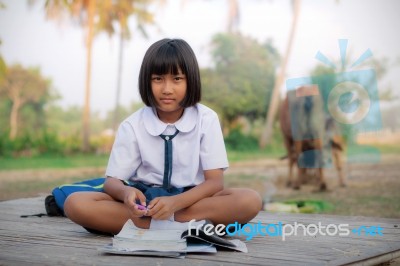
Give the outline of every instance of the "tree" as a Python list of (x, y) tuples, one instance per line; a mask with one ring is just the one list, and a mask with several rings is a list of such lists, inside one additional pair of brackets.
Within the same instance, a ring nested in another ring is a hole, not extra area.
[(270, 96), (270, 92), (273, 86), (273, 80), (275, 68), (278, 60), (278, 56), (275, 48), (269, 43), (261, 45), (256, 40), (237, 34), (218, 34), (213, 38), (212, 45), (212, 55), (215, 67), (207, 69), (202, 69), (203, 101), (217, 110), (223, 120), (229, 124), (240, 115), (245, 116), (252, 120), (261, 117), (266, 111), (266, 102)]
[[(122, 72), (123, 40), (129, 37), (128, 19), (131, 14), (136, 14), (139, 29), (143, 30), (143, 24), (152, 18), (145, 8), (152, 1), (140, 0), (123, 0), (119, 1), (107, 0), (102, 1), (90, 0), (73, 0), (69, 1), (57, 0), (47, 0), (45, 4), (46, 12), (46, 16), (51, 19), (62, 20), (65, 16), (65, 14), (70, 15), (73, 19), (77, 19), (85, 29), (86, 33), (86, 52), (87, 50), (86, 65), (85, 98), (83, 113), (83, 143), (82, 147), (83, 151), (89, 151), (90, 123), (90, 105), (91, 83), (91, 69), (92, 47), (93, 40), (95, 35), (100, 32), (105, 31), (110, 34), (114, 34), (114, 22), (117, 21), (120, 28), (120, 43), (119, 68), (117, 82), (117, 90), (116, 105), (119, 105), (120, 83), (120, 76)], [(116, 117), (118, 110), (116, 107)]]
[[(5, 125), (8, 123), (8, 119), (6, 118), (7, 114), (8, 106), (8, 101), (6, 98), (2, 97), (0, 99), (0, 114), (3, 114), (1, 115), (0, 116), (0, 125)], [(1, 55), (0, 56), (0, 87), (2, 87), (5, 80), (6, 74), (6, 70), (7, 68), (6, 64)], [(7, 132), (5, 127), (1, 127), (0, 130), (0, 137)], [(0, 96), (2, 96), (2, 92), (0, 90)]]
[(108, 0), (106, 1), (102, 1), (103, 5), (101, 9), (100, 20), (98, 24), (98, 30), (105, 30), (111, 37), (117, 30), (114, 24), (117, 24), (119, 29), (119, 50), (117, 76), (116, 95), (115, 101), (114, 116), (112, 123), (112, 125), (115, 132), (120, 119), (120, 113), (119, 115), (120, 105), (121, 78), (123, 70), (124, 41), (131, 38), (131, 32), (129, 28), (129, 17), (133, 15), (136, 19), (136, 24), (138, 29), (144, 37), (148, 37), (145, 28), (146, 24), (154, 24), (154, 18), (152, 13), (148, 12), (148, 6), (151, 1), (145, 0), (128, 0), (112, 1)]
[(70, 136), (72, 135), (76, 136), (80, 134), (82, 130), (81, 124), (79, 119), (82, 113), (82, 107), (76, 105), (70, 106), (63, 108), (58, 105), (52, 105), (47, 106), (46, 111), (47, 125), (50, 130), (57, 133), (60, 137)]
[(227, 28), (227, 32), (231, 33), (237, 30), (238, 24), (239, 26), (239, 21), (240, 17), (238, 0), (227, 0), (228, 2), (228, 11)]
[[(132, 102), (130, 105), (126, 106), (119, 105), (118, 109), (118, 114), (122, 117), (127, 117), (131, 114), (143, 107), (145, 105), (140, 101), (138, 102)], [(107, 125), (112, 125), (115, 119), (115, 110), (111, 111), (108, 111), (105, 116), (104, 120), (104, 124)]]
[(25, 69), (19, 65), (14, 65), (6, 69), (3, 81), (1, 82), (0, 89), (0, 94), (4, 95), (11, 101), (11, 108), (9, 121), (10, 125), (10, 131), (9, 135), (10, 139), (15, 139), (18, 133), (20, 116), (21, 109), (28, 103), (39, 103), (45, 99), (49, 94), (50, 85), (50, 81), (42, 77), (42, 76), (38, 68)]
[(1, 55), (0, 58), (0, 84), (4, 81), (6, 73), (6, 71), (7, 67), (5, 62), (2, 57)]
[(90, 0), (73, 0), (69, 1), (61, 0), (46, 0), (45, 4), (46, 18), (60, 21), (64, 19), (66, 15), (78, 20), (81, 25), (85, 28), (86, 38), (86, 73), (85, 88), (84, 109), (82, 118), (83, 128), (83, 136), (82, 151), (89, 151), (90, 123), (90, 105), (91, 83), (91, 73), (92, 51), (92, 46), (94, 35), (95, 18), (97, 21), (99, 16), (97, 5), (102, 1)]
[(281, 62), (278, 75), (277, 75), (275, 84), (270, 101), (269, 108), (266, 119), (265, 125), (260, 138), (259, 144), (260, 148), (264, 148), (270, 141), (272, 136), (273, 130), (273, 123), (274, 123), (279, 105), (280, 97), (280, 90), (282, 86), (285, 76), (288, 62), (293, 44), (295, 34), (297, 27), (300, 10), (300, 6), (301, 0), (292, 0), (293, 14), (293, 18), (290, 32), (285, 53)]

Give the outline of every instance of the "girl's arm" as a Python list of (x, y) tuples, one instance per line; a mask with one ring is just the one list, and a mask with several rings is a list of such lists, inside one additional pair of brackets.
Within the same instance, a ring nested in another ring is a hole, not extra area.
[(165, 197), (160, 197), (156, 198), (149, 203), (149, 209), (147, 215), (151, 216), (156, 219), (167, 219), (175, 212), (188, 207), (192, 205), (198, 201), (204, 198), (212, 196), (223, 189), (223, 169), (214, 169), (212, 170), (204, 170), (205, 181), (195, 187), (184, 193), (175, 196)]
[(107, 177), (104, 186), (104, 191), (113, 198), (118, 201), (124, 202), (124, 203), (135, 217), (140, 217), (146, 214), (146, 210), (139, 210), (138, 205), (135, 203), (138, 199), (144, 207), (146, 204), (146, 199), (144, 195), (141, 191), (137, 189), (132, 187), (126, 186), (119, 179), (112, 177)]
[(224, 189), (223, 174), (223, 169), (214, 169), (212, 170), (204, 170), (205, 181), (186, 192), (175, 196), (177, 199), (177, 211), (183, 209), (192, 205), (198, 201), (204, 198), (213, 196), (216, 193)]

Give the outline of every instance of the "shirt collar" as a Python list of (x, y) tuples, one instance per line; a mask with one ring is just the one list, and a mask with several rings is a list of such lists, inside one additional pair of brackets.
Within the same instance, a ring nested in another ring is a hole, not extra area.
[[(150, 135), (154, 136), (158, 136), (164, 132), (166, 128), (169, 124), (162, 122), (158, 117), (155, 110), (151, 107), (144, 107), (143, 118), (144, 125), (146, 130)], [(184, 109), (184, 112), (182, 116), (174, 125), (177, 129), (181, 132), (187, 133), (194, 129), (197, 122), (198, 111), (196, 107), (189, 107)]]

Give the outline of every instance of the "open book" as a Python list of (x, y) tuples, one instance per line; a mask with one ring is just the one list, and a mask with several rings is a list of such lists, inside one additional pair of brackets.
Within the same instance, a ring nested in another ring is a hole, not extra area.
[(198, 230), (199, 234), (197, 235), (196, 229), (189, 230), (175, 230), (165, 229), (161, 230), (155, 229), (143, 229), (137, 228), (131, 220), (128, 220), (119, 233), (112, 238), (112, 243), (100, 249), (102, 252), (115, 254), (153, 256), (174, 257), (184, 257), (186, 253), (216, 253), (216, 247), (244, 252), (247, 252), (247, 248), (244, 242), (237, 239), (228, 239), (222, 238), (216, 235), (206, 235), (202, 229)]

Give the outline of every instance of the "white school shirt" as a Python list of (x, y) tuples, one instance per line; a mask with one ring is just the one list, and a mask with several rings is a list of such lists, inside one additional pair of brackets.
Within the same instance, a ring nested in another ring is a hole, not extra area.
[(172, 139), (173, 153), (173, 160), (171, 185), (175, 187), (181, 187), (194, 186), (204, 182), (204, 170), (217, 169), (225, 169), (229, 166), (221, 128), (216, 112), (201, 104), (186, 108), (181, 118), (173, 124), (167, 124), (158, 119), (155, 109), (148, 107), (143, 107), (122, 122), (119, 128), (113, 145), (105, 175), (123, 180), (131, 180), (159, 186), (163, 185), (164, 165), (164, 140), (158, 135), (163, 134), (170, 135), (174, 134), (177, 128), (180, 132)]

